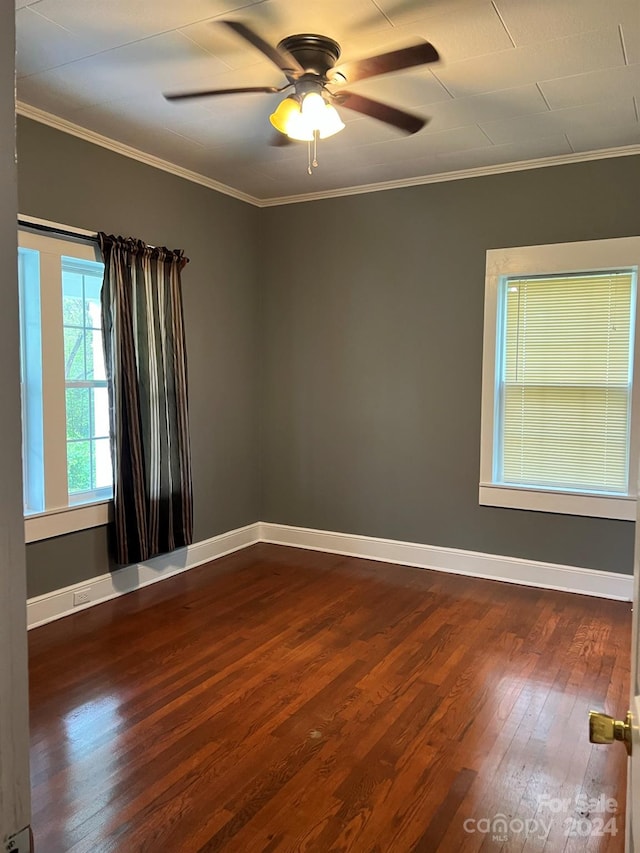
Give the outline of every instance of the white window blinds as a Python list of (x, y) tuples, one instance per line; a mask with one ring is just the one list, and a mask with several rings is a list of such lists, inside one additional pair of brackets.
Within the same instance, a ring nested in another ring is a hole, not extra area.
[(604, 273), (504, 278), (501, 282), (501, 352), (497, 363), (498, 419), (494, 450), (495, 478), (498, 483), (545, 488), (626, 494), (628, 487), (630, 412), (633, 337), (632, 326), (635, 298), (635, 274), (629, 270)]

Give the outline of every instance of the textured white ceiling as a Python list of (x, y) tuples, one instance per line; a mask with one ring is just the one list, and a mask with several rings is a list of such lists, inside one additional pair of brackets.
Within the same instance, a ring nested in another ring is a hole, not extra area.
[[(181, 167), (260, 201), (344, 190), (394, 181), (406, 182), (474, 169), (506, 167), (541, 158), (571, 157), (640, 145), (640, 6), (635, 0), (281, 0), (16, 0), (18, 99), (23, 104)], [(161, 93), (233, 86), (282, 86), (286, 81), (277, 66), (215, 19), (241, 19), (272, 44), (295, 32), (322, 33), (340, 42), (343, 60), (357, 59), (427, 39), (439, 49), (440, 63), (370, 79), (348, 86), (352, 90), (431, 119), (423, 131), (407, 137), (387, 125), (341, 107), (346, 130), (319, 145), (319, 168), (308, 176), (306, 143), (274, 148), (268, 117), (283, 95), (247, 94), (169, 103)]]

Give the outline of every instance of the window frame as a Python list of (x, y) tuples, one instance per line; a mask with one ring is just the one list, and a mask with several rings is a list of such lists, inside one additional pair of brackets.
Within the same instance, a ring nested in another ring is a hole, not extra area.
[(500, 350), (498, 341), (501, 281), (508, 277), (600, 272), (625, 268), (640, 269), (640, 237), (626, 237), (600, 240), (497, 249), (489, 249), (486, 254), (486, 266), (482, 379), (479, 500), (480, 505), (626, 520), (636, 520), (637, 469), (640, 456), (640, 396), (635, 387), (640, 376), (639, 313), (636, 305), (633, 326), (635, 343), (632, 355), (633, 370), (630, 407), (629, 487), (626, 495), (561, 490), (544, 487), (505, 485), (494, 480), (496, 436), (495, 432), (499, 417), (499, 368)]
[[(18, 244), (20, 248), (39, 252), (40, 274), (39, 297), (40, 301), (42, 366), (42, 406), (44, 507), (42, 511), (25, 512), (25, 539), (26, 543), (106, 524), (112, 519), (112, 489), (69, 495), (68, 490), (67, 472), (66, 389), (61, 277), (60, 262), (62, 257), (72, 257), (91, 262), (102, 262), (98, 247), (89, 234), (57, 233), (44, 233), (37, 227), (46, 223), (35, 219), (33, 226), (21, 216), (18, 225)], [(68, 232), (66, 227), (47, 222), (48, 226)], [(56, 453), (54, 448), (65, 447), (65, 453)], [(21, 364), (24, 350), (21, 336)]]

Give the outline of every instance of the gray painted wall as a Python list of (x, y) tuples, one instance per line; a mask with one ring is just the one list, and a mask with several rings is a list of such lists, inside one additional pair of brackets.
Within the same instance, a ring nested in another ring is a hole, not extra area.
[(15, 222), (17, 202), (15, 156), (14, 79), (15, 37), (13, 4), (0, 4), (0, 259), (0, 399), (2, 403), (2, 438), (0, 444), (0, 846), (4, 851), (6, 839), (27, 826), (30, 820), (30, 802), (26, 615), (25, 610), (25, 557), (20, 454), (20, 410), (16, 238)]
[(478, 506), (480, 413), (485, 251), (490, 248), (625, 236), (640, 234), (640, 157), (622, 158), (478, 178), (262, 210), (263, 313), (261, 379), (264, 426), (261, 442), (262, 520), (628, 573), (632, 571), (633, 523)]
[[(489, 248), (640, 234), (640, 210), (635, 193), (640, 177), (640, 157), (618, 158), (260, 210), (35, 123), (19, 121), (19, 211), (81, 227), (136, 235), (151, 243), (183, 247), (192, 260), (184, 273), (197, 540), (259, 519), (622, 572), (632, 571), (633, 527), (631, 523), (483, 507), (477, 505), (485, 251)], [(27, 546), (30, 597), (108, 571), (107, 530), (100, 528)]]
[[(259, 516), (258, 463), (258, 404), (256, 366), (258, 359), (258, 276), (256, 244), (259, 211), (244, 203), (21, 117), (18, 124), (18, 180), (20, 213), (83, 228), (133, 236), (152, 244), (183, 248), (191, 260), (183, 273), (183, 297), (187, 340), (194, 499), (194, 537), (196, 541), (254, 522)], [(28, 595), (33, 596), (107, 572), (106, 530), (100, 528), (27, 546)]]

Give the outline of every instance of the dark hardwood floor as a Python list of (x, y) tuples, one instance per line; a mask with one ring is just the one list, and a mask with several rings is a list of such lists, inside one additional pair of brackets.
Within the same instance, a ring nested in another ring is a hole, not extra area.
[(622, 745), (591, 747), (587, 735), (587, 712), (592, 706), (620, 716), (628, 706), (630, 605), (270, 545), (260, 545), (30, 632), (33, 817), (37, 853), (195, 853), (199, 851), (348, 851), (386, 853), (452, 851), (623, 851), (626, 757)]

